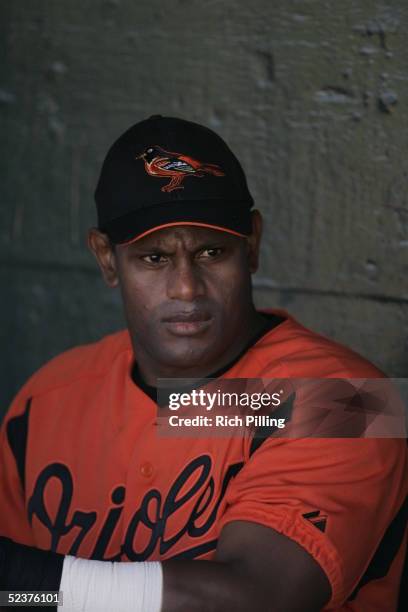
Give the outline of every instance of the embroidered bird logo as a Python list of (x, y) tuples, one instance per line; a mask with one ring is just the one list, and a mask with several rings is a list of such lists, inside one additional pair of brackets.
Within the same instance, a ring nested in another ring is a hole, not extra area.
[(176, 189), (182, 189), (185, 187), (181, 184), (187, 176), (203, 177), (206, 173), (217, 176), (224, 176), (224, 173), (218, 165), (209, 163), (204, 163), (198, 160), (183, 154), (167, 151), (157, 145), (149, 147), (142, 153), (135, 158), (138, 159), (143, 159), (146, 172), (151, 176), (162, 177), (169, 177), (171, 181), (160, 188), (164, 192), (170, 192)]

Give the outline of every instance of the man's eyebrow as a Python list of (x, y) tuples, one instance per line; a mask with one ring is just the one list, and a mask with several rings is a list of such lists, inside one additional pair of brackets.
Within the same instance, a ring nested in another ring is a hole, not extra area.
[(136, 248), (132, 249), (132, 253), (137, 255), (142, 254), (151, 254), (149, 253), (165, 254), (170, 252), (170, 249), (156, 245), (152, 244), (154, 245), (147, 245), (143, 246), (139, 245)]
[[(132, 254), (138, 256), (150, 254), (155, 253), (155, 254), (170, 255), (175, 252), (174, 247), (170, 247), (154, 245), (147, 245), (145, 246), (139, 246), (132, 250)], [(201, 243), (196, 245), (192, 245), (189, 251), (194, 254), (198, 253), (202, 251), (217, 248), (225, 248), (228, 246), (223, 243), (215, 241), (204, 241)]]
[[(210, 237), (208, 238), (203, 238), (199, 240), (195, 241), (195, 244), (190, 245), (191, 250), (194, 251), (201, 250), (206, 248), (225, 247), (231, 244), (227, 240), (220, 238), (216, 238)], [(170, 245), (164, 244), (160, 241), (161, 242), (153, 242), (149, 244), (138, 244), (135, 242), (132, 246), (134, 251), (143, 252), (147, 251), (149, 252), (153, 251), (157, 252), (162, 251), (162, 252), (173, 251), (176, 245)]]
[(227, 243), (220, 240), (207, 240), (209, 241), (204, 241), (193, 250), (199, 250), (215, 248), (223, 248), (229, 245)]
[(158, 241), (157, 238), (156, 239), (152, 239), (148, 241), (142, 240), (140, 241), (138, 240), (130, 244), (129, 247), (133, 250), (137, 251), (166, 248), (162, 245), (162, 241)]

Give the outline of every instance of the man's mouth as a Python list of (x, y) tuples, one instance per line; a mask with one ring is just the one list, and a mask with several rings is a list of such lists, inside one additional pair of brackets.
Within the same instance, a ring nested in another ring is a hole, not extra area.
[(190, 312), (182, 312), (163, 318), (162, 321), (169, 332), (177, 336), (191, 336), (199, 334), (207, 330), (212, 322), (212, 316), (208, 313), (196, 311)]

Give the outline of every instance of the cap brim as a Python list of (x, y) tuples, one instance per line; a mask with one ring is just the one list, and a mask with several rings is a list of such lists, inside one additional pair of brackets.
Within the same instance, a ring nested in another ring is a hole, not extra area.
[(111, 241), (116, 244), (129, 244), (155, 231), (169, 227), (180, 225), (191, 225), (211, 228), (244, 237), (252, 234), (252, 224), (250, 206), (248, 202), (202, 201), (195, 200), (188, 202), (184, 201), (154, 206), (133, 212), (111, 221), (99, 230), (108, 234)]

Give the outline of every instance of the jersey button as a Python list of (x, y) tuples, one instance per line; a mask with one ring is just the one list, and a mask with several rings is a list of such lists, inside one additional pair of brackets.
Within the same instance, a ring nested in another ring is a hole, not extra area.
[(147, 478), (151, 478), (153, 474), (154, 470), (153, 465), (149, 462), (145, 462), (140, 465), (140, 472), (143, 477)]

